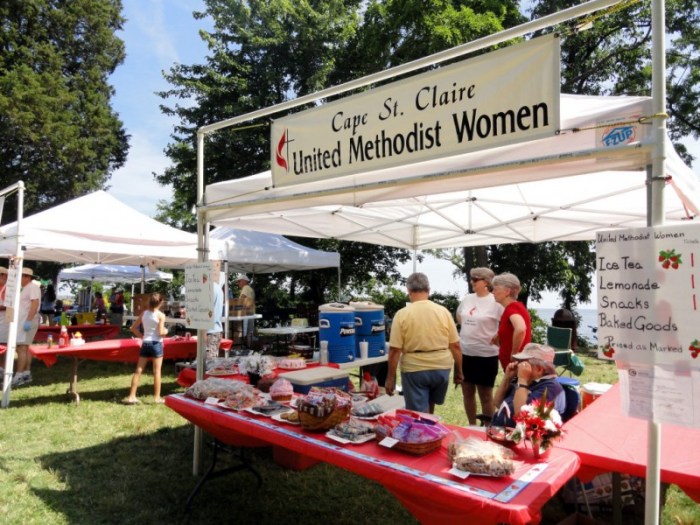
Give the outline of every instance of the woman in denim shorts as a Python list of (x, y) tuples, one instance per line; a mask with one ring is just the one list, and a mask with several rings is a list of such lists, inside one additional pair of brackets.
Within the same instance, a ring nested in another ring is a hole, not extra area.
[[(161, 384), (161, 370), (163, 358), (163, 346), (162, 337), (168, 334), (165, 325), (165, 315), (159, 309), (163, 302), (160, 293), (154, 293), (150, 295), (148, 307), (131, 326), (130, 330), (137, 337), (143, 337), (139, 357), (135, 371), (132, 377), (130, 394), (124, 403), (132, 405), (140, 403), (136, 396), (139, 381), (148, 360), (152, 360), (153, 364), (154, 386), (154, 403), (164, 403), (160, 396)], [(140, 327), (143, 327), (143, 336), (140, 331)]]

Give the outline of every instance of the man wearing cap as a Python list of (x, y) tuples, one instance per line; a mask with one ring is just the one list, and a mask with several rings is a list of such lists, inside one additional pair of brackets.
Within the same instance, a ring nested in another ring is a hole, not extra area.
[(29, 352), (29, 346), (32, 342), (38, 328), (39, 320), (38, 314), (41, 298), (40, 283), (33, 280), (33, 270), (26, 267), (22, 269), (18, 324), (17, 337), (17, 353), (18, 357), (17, 372), (12, 382), (13, 387), (32, 382), (31, 369), (31, 356)]
[(554, 351), (551, 347), (534, 343), (528, 343), (522, 351), (513, 355), (514, 361), (508, 364), (505, 370), (505, 376), (494, 397), (496, 412), (492, 421), (492, 425), (510, 427), (515, 427), (514, 417), (523, 406), (543, 397), (546, 391), (547, 402), (554, 402), (554, 408), (561, 414), (565, 413), (566, 401), (563, 388), (558, 381), (554, 365)]

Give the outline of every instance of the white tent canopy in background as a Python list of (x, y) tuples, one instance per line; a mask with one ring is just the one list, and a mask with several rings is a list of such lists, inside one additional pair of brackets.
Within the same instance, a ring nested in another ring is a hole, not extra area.
[(292, 241), (280, 235), (252, 231), (248, 231), (224, 227), (215, 229), (210, 232), (210, 239), (214, 242), (219, 241), (225, 244), (226, 254), (225, 259), (229, 261), (228, 267), (229, 271), (254, 273), (252, 274), (315, 269), (340, 266), (340, 255), (336, 252), (327, 252), (306, 247)]
[(172, 281), (173, 277), (171, 273), (156, 270), (152, 271), (145, 267), (129, 265), (111, 265), (87, 264), (61, 270), (58, 276), (59, 281), (64, 280), (84, 280), (88, 281), (124, 283), (132, 284), (141, 282), (142, 280), (149, 281), (163, 280), (164, 281)]
[[(651, 99), (644, 97), (609, 97), (561, 95), (561, 134), (549, 138), (399, 167), (275, 189), (269, 172), (206, 186), (206, 218), (213, 224), (288, 235), (351, 240), (412, 249), (418, 249), (559, 240), (592, 240), (598, 230), (646, 226), (647, 221), (646, 166), (651, 164), (651, 140), (639, 124), (637, 133), (643, 138), (630, 145), (604, 148), (595, 128), (603, 123), (629, 122), (631, 118), (651, 115)], [(666, 173), (669, 177), (664, 194), (664, 218), (667, 225), (693, 219), (700, 210), (700, 185), (694, 173), (684, 165), (669, 142), (667, 149)]]
[[(159, 222), (133, 209), (103, 191), (97, 191), (22, 219), (22, 244), (25, 248), (24, 257), (29, 260), (65, 263), (81, 263), (147, 265), (171, 268), (197, 262), (197, 234), (185, 232)], [(0, 226), (0, 255), (7, 256), (16, 254), (17, 223)]]

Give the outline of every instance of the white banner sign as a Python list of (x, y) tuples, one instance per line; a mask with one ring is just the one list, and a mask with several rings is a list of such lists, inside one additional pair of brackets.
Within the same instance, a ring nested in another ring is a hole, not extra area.
[[(185, 266), (186, 311), (187, 312), (186, 323), (187, 327), (199, 329), (210, 329), (214, 327), (214, 314), (213, 275), (211, 262), (205, 262)], [(218, 268), (216, 272), (218, 275)]]
[(700, 370), (700, 224), (597, 232), (596, 237), (598, 308), (598, 333), (599, 357), (613, 359), (627, 364), (662, 365), (675, 370)]
[(559, 128), (559, 73), (560, 61), (559, 38), (546, 36), (422, 74), (277, 120), (273, 124), (271, 132), (273, 181), (277, 187), (336, 177), (456, 155), (470, 151), (553, 136)]

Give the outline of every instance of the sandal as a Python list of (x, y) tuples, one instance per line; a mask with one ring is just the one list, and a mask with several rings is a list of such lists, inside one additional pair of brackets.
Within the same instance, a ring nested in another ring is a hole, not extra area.
[(155, 404), (164, 404), (165, 402), (166, 401), (162, 398), (159, 399), (154, 401)]
[(141, 404), (141, 401), (137, 399), (135, 399), (131, 400), (127, 398), (122, 401), (123, 404), (128, 405), (136, 405)]

